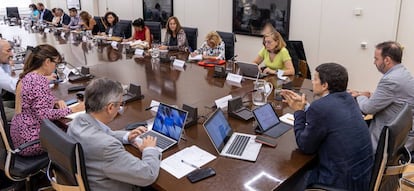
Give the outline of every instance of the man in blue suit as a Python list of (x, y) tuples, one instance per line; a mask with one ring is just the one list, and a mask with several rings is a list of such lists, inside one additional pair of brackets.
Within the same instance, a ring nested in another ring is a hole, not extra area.
[(39, 10), (40, 14), (39, 20), (41, 21), (45, 21), (52, 22), (53, 19), (53, 15), (51, 11), (45, 8), (43, 3), (37, 3), (37, 9)]
[(346, 70), (342, 65), (331, 63), (318, 65), (312, 81), (314, 94), (321, 97), (309, 105), (304, 94), (299, 95), (289, 90), (281, 91), (286, 103), (295, 111), (294, 129), (297, 143), (300, 150), (308, 154), (318, 154), (319, 162), (314, 169), (310, 172), (307, 182), (308, 187), (316, 184), (323, 185), (346, 190), (360, 191), (365, 191), (369, 189), (369, 185), (374, 158), (370, 136), (367, 125), (363, 119), (362, 115), (356, 102), (350, 94), (346, 92), (348, 80), (348, 75)]

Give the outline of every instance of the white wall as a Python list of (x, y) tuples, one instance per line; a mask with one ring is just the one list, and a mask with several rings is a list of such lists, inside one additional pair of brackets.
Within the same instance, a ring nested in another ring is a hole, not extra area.
[[(373, 64), (373, 58), (374, 46), (381, 41), (399, 39), (405, 46), (404, 62), (409, 63), (414, 62), (414, 56), (409, 56), (408, 51), (414, 49), (408, 45), (414, 45), (413, 26), (410, 20), (414, 15), (414, 1), (409, 0), (292, 0), (291, 4), (290, 29), (290, 40), (302, 40), (304, 43), (307, 59), (312, 71), (318, 65), (325, 62), (337, 62), (344, 65), (348, 70), (350, 77), (349, 88), (364, 90), (374, 90), (381, 75)], [(206, 34), (211, 30), (232, 31), (232, 0), (174, 0), (174, 15), (178, 17), (183, 26), (198, 27), (199, 31), (198, 46), (202, 43)], [(81, 0), (82, 9), (101, 15), (105, 13), (107, 7), (118, 14), (122, 19), (134, 19), (142, 16), (142, 0), (95, 0), (91, 1)], [(261, 47), (261, 38), (242, 35), (237, 35), (236, 52), (239, 56), (237, 60), (252, 61)], [(50, 4), (60, 5), (65, 4), (66, 0), (48, 0)], [(357, 8), (362, 9), (362, 15), (356, 16), (353, 11)], [(366, 50), (360, 47), (361, 42), (368, 42)], [(401, 14), (399, 19), (400, 3), (404, 5), (401, 10)], [(410, 70), (414, 72), (414, 66), (409, 66)], [(399, 29), (397, 39), (397, 28)]]

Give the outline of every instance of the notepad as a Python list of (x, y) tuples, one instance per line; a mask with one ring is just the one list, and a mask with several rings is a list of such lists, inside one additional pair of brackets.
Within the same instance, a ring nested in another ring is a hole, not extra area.
[[(163, 169), (178, 179), (182, 178), (183, 177), (194, 170), (198, 168), (196, 168), (188, 164), (196, 165), (194, 166), (200, 167), (215, 159), (217, 157), (213, 155), (194, 145), (193, 146), (185, 148), (178, 152), (161, 161), (161, 168)], [(184, 164), (182, 161), (183, 159), (185, 162)]]
[(196, 56), (192, 57), (191, 54), (189, 54), (188, 59), (190, 61), (198, 61), (203, 60), (202, 54), (197, 54)]

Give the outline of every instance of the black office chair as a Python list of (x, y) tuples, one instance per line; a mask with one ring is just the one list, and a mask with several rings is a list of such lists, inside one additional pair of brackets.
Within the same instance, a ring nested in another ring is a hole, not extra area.
[(292, 63), (294, 67), (296, 76), (305, 78), (310, 79), (311, 79), (311, 74), (310, 69), (308, 65), (302, 41), (286, 41), (286, 48), (287, 48), (292, 59)]
[(404, 146), (408, 138), (408, 134), (412, 127), (412, 119), (413, 117), (412, 108), (406, 103), (401, 105), (401, 110), (393, 120), (392, 122), (385, 126), (381, 133), (375, 157), (375, 161), (373, 169), (370, 187), (370, 191), (383, 190), (397, 190), (399, 186), (399, 179), (404, 169), (411, 162), (411, 155), (407, 148)]
[(35, 144), (39, 144), (40, 140), (35, 140), (21, 145), (17, 148), (14, 148), (10, 135), (10, 129), (9, 125), (6, 121), (3, 102), (0, 96), (0, 109), (1, 113), (0, 130), (0, 135), (1, 139), (0, 144), (0, 169), (3, 170), (8, 178), (14, 181), (25, 181), (26, 185), (25, 186), (27, 191), (31, 191), (31, 185), (30, 181), (31, 177), (41, 172), (45, 169), (47, 165), (49, 160), (46, 153), (38, 156), (32, 157), (23, 157), (18, 155), (19, 152), (24, 149)]
[(106, 28), (104, 22), (104, 18), (103, 18), (99, 16), (94, 16), (94, 20), (96, 21), (96, 24), (93, 29), (92, 32), (94, 35), (99, 33), (107, 31), (106, 30)]
[(161, 29), (162, 27), (160, 22), (145, 21), (145, 25), (149, 28), (152, 36), (152, 42), (159, 41), (157, 42), (161, 42)]
[(224, 42), (225, 44), (225, 59), (228, 60), (233, 59), (235, 54), (235, 42), (237, 42), (236, 37), (234, 33), (226, 32), (217, 31), (217, 32), (220, 36)]
[(10, 26), (17, 25), (20, 20), (20, 16), (19, 14), (18, 7), (6, 7), (6, 13), (7, 17), (6, 20), (8, 20)]
[(40, 141), (42, 146), (48, 153), (50, 161), (47, 171), (47, 175), (53, 188), (58, 191), (88, 191), (90, 190), (87, 177), (82, 146), (69, 136), (62, 130), (49, 120), (45, 118), (42, 122), (40, 134)]
[(198, 32), (198, 28), (186, 27), (182, 27), (185, 33), (186, 33), (186, 36), (188, 43), (189, 46), (191, 49), (190, 53), (191, 52), (197, 49), (197, 44)]
[(123, 36), (120, 37), (126, 38), (130, 38), (132, 34), (132, 21), (130, 20), (119, 20), (119, 23), (117, 24), (121, 25), (123, 33)]

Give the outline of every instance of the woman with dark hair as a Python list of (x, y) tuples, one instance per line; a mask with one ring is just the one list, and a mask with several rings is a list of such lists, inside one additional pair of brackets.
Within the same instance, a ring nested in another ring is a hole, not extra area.
[(30, 16), (32, 23), (33, 24), (35, 22), (37, 22), (40, 16), (40, 14), (35, 4), (30, 4), (29, 7), (32, 12)]
[(96, 21), (94, 19), (88, 12), (84, 11), (83, 10), (80, 14), (80, 18), (82, 22), (81, 27), (86, 30), (93, 30), (96, 25)]
[(133, 28), (134, 29), (132, 34), (134, 34), (128, 39), (126, 39), (123, 41), (139, 40), (148, 42), (148, 44), (151, 44), (151, 40), (152, 41), (150, 29), (146, 26), (144, 20), (141, 18), (137, 18), (139, 19), (134, 20), (132, 24)]
[(187, 43), (186, 35), (180, 24), (177, 17), (173, 16), (172, 16), (167, 20), (166, 27), (166, 33), (164, 41), (165, 45), (161, 46), (160, 47), (161, 50), (173, 50), (186, 51), (188, 46), (188, 41)]
[[(15, 115), (12, 120), (10, 131), (11, 136), (14, 147), (16, 148), (23, 144), (39, 138), (40, 126), (42, 119), (59, 119), (73, 112), (78, 112), (84, 110), (84, 104), (81, 103), (71, 108), (68, 108), (63, 100), (56, 100), (51, 91), (49, 85), (49, 81), (47, 77), (51, 75), (56, 70), (56, 65), (62, 61), (61, 55), (59, 53), (52, 45), (38, 45), (33, 51), (29, 57), (25, 62), (23, 71), (20, 75), (16, 90), (16, 100)], [(33, 156), (42, 154), (43, 152), (39, 144), (36, 144), (21, 151), (19, 154), (23, 156)]]
[(113, 36), (122, 37), (124, 36), (124, 31), (123, 31), (121, 26), (118, 24), (119, 20), (119, 17), (113, 12), (107, 12), (104, 17), (105, 28), (106, 28), (105, 34), (109, 36), (109, 37)]
[[(283, 70), (283, 75), (295, 75), (295, 70), (289, 52), (286, 48), (286, 44), (279, 32), (275, 31), (263, 35), (263, 48), (259, 52), (258, 56), (253, 62), (257, 64), (260, 70), (264, 73), (273, 74), (277, 74), (279, 70)], [(262, 68), (261, 63), (264, 62), (264, 66)]]

